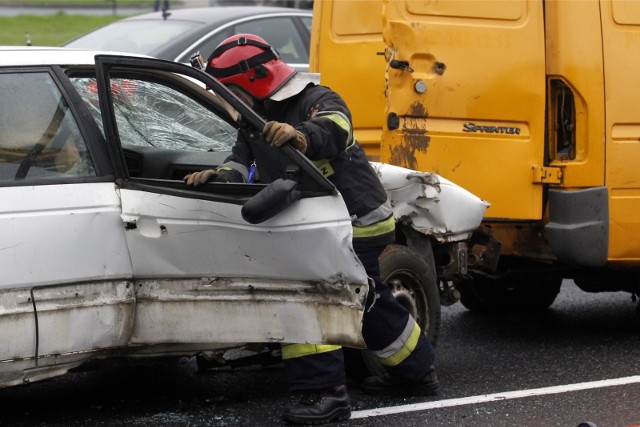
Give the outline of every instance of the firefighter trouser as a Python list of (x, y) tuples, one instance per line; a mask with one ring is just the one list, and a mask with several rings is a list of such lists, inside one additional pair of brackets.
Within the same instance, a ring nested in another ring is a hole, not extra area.
[[(367, 348), (375, 354), (391, 376), (412, 381), (417, 381), (425, 377), (429, 368), (435, 362), (435, 352), (425, 335), (411, 316), (397, 301), (386, 284), (381, 281), (378, 258), (385, 246), (371, 246), (361, 243), (354, 239), (354, 249), (370, 277), (375, 281), (377, 298), (373, 306), (364, 313), (362, 332)], [(286, 371), (289, 389), (293, 391), (321, 389), (340, 385), (346, 382), (343, 353), (340, 346), (303, 344), (291, 344), (282, 346), (282, 356)]]

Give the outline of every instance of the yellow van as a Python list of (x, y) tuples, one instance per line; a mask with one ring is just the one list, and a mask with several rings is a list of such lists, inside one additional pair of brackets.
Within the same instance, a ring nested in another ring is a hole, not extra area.
[(469, 255), (470, 276), (456, 284), (464, 305), (471, 310), (534, 310), (548, 308), (557, 296), (563, 278), (572, 278), (583, 291), (624, 291), (639, 294), (640, 250), (640, 108), (640, 2), (620, 0), (506, 0), (375, 1), (323, 0), (314, 4), (310, 69), (321, 74), (321, 82), (342, 94), (353, 112), (356, 134), (372, 159), (439, 174), (491, 203)]

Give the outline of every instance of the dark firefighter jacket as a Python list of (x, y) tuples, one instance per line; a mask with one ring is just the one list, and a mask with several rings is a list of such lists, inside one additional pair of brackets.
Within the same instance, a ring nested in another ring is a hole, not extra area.
[[(307, 147), (305, 154), (336, 187), (341, 194), (351, 216), (354, 227), (354, 237), (370, 238), (375, 237), (388, 236), (395, 226), (386, 193), (375, 172), (369, 163), (364, 151), (354, 138), (351, 122), (351, 114), (342, 98), (335, 92), (323, 86), (310, 84), (299, 94), (281, 101), (266, 100), (260, 112), (267, 121), (276, 121), (291, 124), (306, 137)], [(230, 181), (246, 181), (250, 165), (255, 161), (260, 181), (269, 182), (284, 176), (286, 158), (274, 162), (274, 149), (265, 143), (259, 135), (246, 130), (241, 130), (230, 155), (218, 169), (220, 173), (226, 174)]]

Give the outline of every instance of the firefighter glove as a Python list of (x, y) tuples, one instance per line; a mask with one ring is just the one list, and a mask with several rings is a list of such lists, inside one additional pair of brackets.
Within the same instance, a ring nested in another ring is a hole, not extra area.
[(186, 175), (183, 179), (187, 185), (191, 185), (196, 187), (205, 183), (209, 181), (216, 181), (223, 182), (227, 180), (222, 177), (216, 170), (210, 169), (197, 172)]
[(269, 121), (265, 126), (263, 130), (266, 142), (272, 146), (277, 147), (289, 141), (292, 143), (295, 148), (304, 153), (306, 151), (307, 145), (306, 137), (299, 131), (298, 131), (292, 126), (286, 123), (282, 123), (274, 121)]

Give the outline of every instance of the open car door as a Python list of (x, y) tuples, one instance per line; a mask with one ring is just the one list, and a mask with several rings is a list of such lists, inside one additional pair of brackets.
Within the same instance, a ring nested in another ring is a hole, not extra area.
[[(210, 183), (195, 188), (186, 186), (182, 178), (187, 173), (218, 166), (229, 152), (240, 126), (253, 126), (259, 136), (263, 121), (217, 81), (196, 69), (172, 62), (141, 58), (97, 56), (96, 73), (105, 133), (114, 162), (122, 201), (122, 218), (132, 262), (137, 296), (137, 308), (132, 343), (166, 345), (169, 352), (181, 345), (191, 345), (195, 348), (210, 349), (212, 345), (249, 342), (305, 342), (362, 346), (361, 319), (367, 288), (366, 275), (351, 246), (351, 222), (342, 198), (303, 155), (287, 145), (275, 160), (291, 170), (300, 199), (262, 218), (255, 218), (256, 209), (274, 207), (270, 200), (257, 200), (267, 193), (281, 191), (266, 184)], [(255, 225), (243, 219), (242, 208), (248, 201), (254, 212)]]

